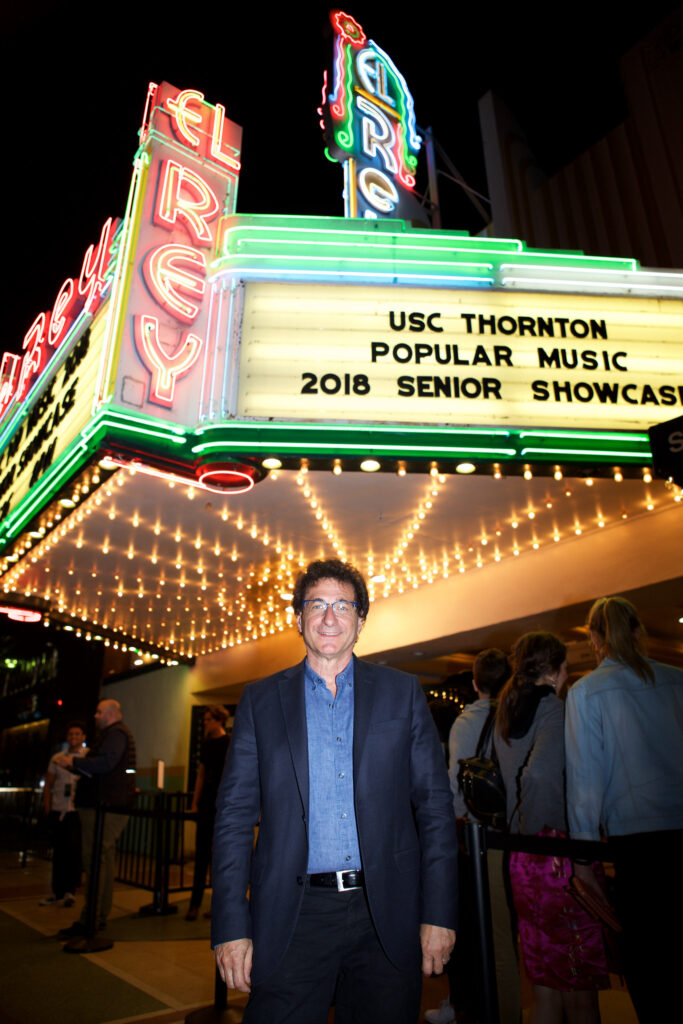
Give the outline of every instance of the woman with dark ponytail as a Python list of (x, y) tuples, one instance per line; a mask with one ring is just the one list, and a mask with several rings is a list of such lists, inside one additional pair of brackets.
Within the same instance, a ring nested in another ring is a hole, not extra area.
[[(506, 788), (509, 831), (530, 835), (567, 836), (564, 775), (564, 705), (557, 695), (567, 679), (566, 646), (551, 633), (536, 632), (523, 635), (512, 648), (513, 674), (501, 693), (496, 721), (495, 748)], [(520, 945), (527, 973), (534, 985), (533, 1024), (600, 1024), (597, 990), (609, 986), (601, 928), (566, 891), (573, 867), (568, 859), (514, 852), (510, 860), (510, 878), (519, 927)]]
[[(569, 823), (572, 837), (591, 840), (609, 836), (615, 867), (615, 905), (622, 924), (621, 960), (624, 973), (640, 1022), (667, 1020), (678, 1001), (681, 944), (671, 940), (671, 928), (678, 929), (683, 913), (683, 669), (654, 662), (644, 654), (645, 632), (636, 608), (622, 596), (597, 599), (588, 615), (588, 627), (599, 667), (582, 678), (569, 692), (566, 711), (567, 791)], [(586, 885), (596, 884), (588, 867), (577, 866), (576, 872)]]

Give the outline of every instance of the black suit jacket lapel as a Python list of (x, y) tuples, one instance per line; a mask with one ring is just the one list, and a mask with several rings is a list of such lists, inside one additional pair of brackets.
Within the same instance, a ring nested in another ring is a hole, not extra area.
[(354, 736), (353, 747), (354, 779), (357, 779), (365, 750), (375, 695), (375, 688), (373, 684), (373, 666), (359, 660), (354, 657)]
[(283, 715), (294, 770), (303, 808), (307, 817), (309, 797), (309, 774), (308, 749), (304, 685), (304, 661), (284, 673), (278, 684)]

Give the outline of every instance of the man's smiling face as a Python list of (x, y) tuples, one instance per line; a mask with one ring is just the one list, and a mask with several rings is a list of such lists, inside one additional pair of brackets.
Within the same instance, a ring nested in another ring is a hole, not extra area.
[[(297, 618), (297, 624), (305, 644), (309, 661), (313, 662), (317, 659), (337, 662), (340, 671), (350, 659), (355, 642), (363, 626), (363, 622), (354, 607), (346, 615), (336, 614), (330, 606), (323, 614), (311, 610), (311, 606), (306, 604), (303, 611)], [(305, 601), (316, 599), (329, 603), (342, 600), (355, 603), (356, 597), (352, 584), (331, 579), (322, 579), (311, 586), (306, 593)]]

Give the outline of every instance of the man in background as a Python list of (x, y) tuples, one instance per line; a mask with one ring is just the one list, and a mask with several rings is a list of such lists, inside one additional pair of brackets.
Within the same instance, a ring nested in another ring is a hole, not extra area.
[(207, 871), (211, 858), (217, 794), (229, 745), (229, 738), (224, 727), (230, 715), (223, 706), (209, 706), (204, 712), (204, 738), (201, 749), (199, 767), (190, 812), (197, 815), (195, 862), (193, 885), (189, 909), (185, 918), (189, 921), (196, 921), (205, 890)]
[[(75, 892), (80, 882), (82, 860), (81, 855), (81, 822), (74, 801), (78, 781), (72, 772), (57, 762), (58, 753), (49, 760), (43, 795), (43, 803), (53, 841), (52, 884), (52, 894), (39, 902), (41, 906), (53, 905), (72, 906), (75, 901)], [(87, 755), (85, 730), (82, 722), (71, 722), (67, 728), (66, 739), (68, 747), (66, 753), (72, 755)]]
[(135, 782), (136, 758), (134, 738), (123, 722), (121, 708), (118, 700), (100, 700), (95, 713), (96, 737), (90, 752), (84, 757), (69, 753), (57, 756), (56, 763), (71, 770), (79, 779), (76, 801), (82, 824), (82, 849), (86, 880), (86, 902), (80, 920), (59, 932), (59, 938), (69, 939), (85, 935), (88, 910), (89, 879), (92, 868), (92, 859), (96, 809), (99, 804), (105, 811), (101, 852), (99, 886), (96, 911), (96, 922), (99, 930), (104, 929), (111, 908), (113, 895), (115, 850), (116, 842), (126, 824), (135, 799)]

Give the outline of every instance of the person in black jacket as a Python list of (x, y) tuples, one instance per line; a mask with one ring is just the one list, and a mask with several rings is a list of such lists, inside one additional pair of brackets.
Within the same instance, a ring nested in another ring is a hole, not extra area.
[[(94, 716), (97, 733), (92, 749), (83, 757), (69, 754), (61, 755), (58, 763), (74, 772), (80, 778), (75, 800), (82, 822), (83, 861), (86, 875), (86, 895), (91, 868), (96, 806), (101, 805), (105, 811), (101, 852), (97, 915), (98, 930), (104, 928), (111, 909), (113, 892), (115, 848), (117, 840), (124, 828), (135, 799), (135, 781), (136, 759), (134, 738), (123, 722), (120, 704), (115, 700), (108, 699), (99, 702)], [(80, 920), (60, 932), (58, 937), (67, 939), (85, 934), (88, 907), (85, 905)]]
[(201, 749), (200, 762), (190, 812), (197, 815), (195, 866), (192, 893), (186, 920), (193, 921), (197, 919), (205, 888), (207, 872), (211, 859), (217, 794), (230, 741), (225, 729), (229, 714), (223, 706), (213, 705), (207, 708), (204, 714), (204, 738)]

